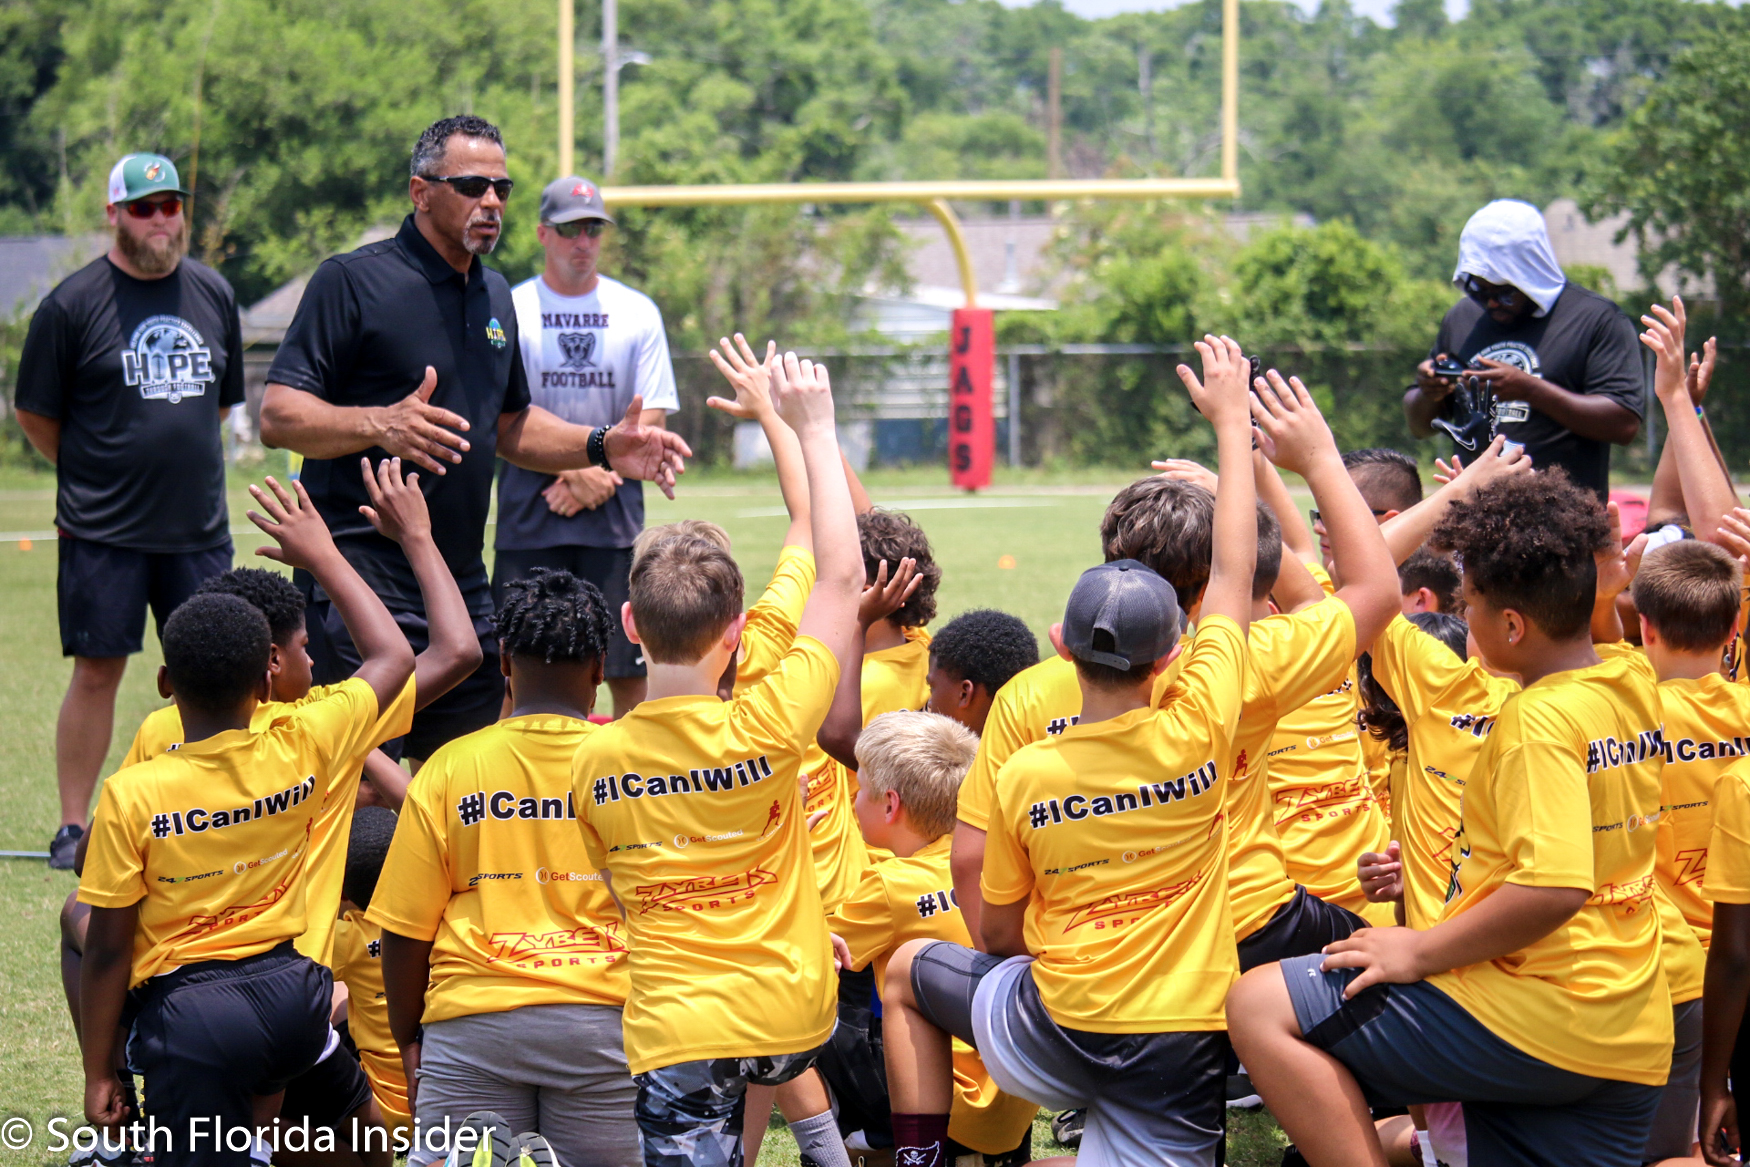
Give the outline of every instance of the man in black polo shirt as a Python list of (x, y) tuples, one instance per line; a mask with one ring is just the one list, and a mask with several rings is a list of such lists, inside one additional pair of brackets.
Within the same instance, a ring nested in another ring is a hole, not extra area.
[(57, 468), (58, 602), (63, 655), (74, 658), (73, 676), (56, 724), (56, 764), (62, 823), (50, 846), (50, 867), (70, 869), (112, 732), (116, 693), (129, 655), (141, 651), (147, 607), (159, 627), (202, 581), (232, 566), (220, 422), (244, 397), (241, 328), (233, 290), (220, 274), (186, 256), (188, 230), (178, 173), (168, 157), (130, 153), (110, 171), (107, 214), (115, 236), (111, 251), (62, 281), (36, 308), (18, 364), (15, 402), (19, 424), (31, 442)]
[[(1613, 302), (1567, 280), (1553, 252), (1541, 213), (1528, 203), (1500, 199), (1474, 213), (1463, 229), (1454, 283), (1467, 293), (1443, 318), (1430, 358), (1417, 367), (1417, 384), (1407, 391), (1403, 404), (1411, 433), (1428, 438), (1438, 427), (1468, 443), (1487, 444), (1496, 432), (1523, 446), (1537, 469), (1562, 466), (1573, 480), (1605, 497), (1609, 487), (1610, 444), (1629, 444), (1637, 434), (1644, 409), (1642, 359), (1635, 327)], [(1458, 394), (1460, 378), (1440, 375), (1434, 362), (1449, 357), (1466, 367), (1467, 391)]]
[[(500, 131), (479, 117), (444, 118), (424, 131), (413, 151), (409, 192), (414, 208), (395, 237), (328, 260), (314, 273), (269, 373), (262, 413), (262, 441), (305, 455), (301, 479), (346, 557), (388, 605), (417, 651), (426, 644), (426, 625), (418, 584), (399, 546), (378, 535), (357, 509), (367, 503), (359, 457), (399, 456), (426, 469), (419, 482), (428, 497), (436, 540), (475, 617), (485, 660), (476, 674), (417, 714), (403, 752), (421, 760), (441, 744), (497, 720), (503, 696), (490, 587), (481, 555), (496, 457), (544, 473), (604, 464), (624, 477), (654, 481), (669, 494), (689, 448), (678, 436), (639, 423), (641, 404), (636, 398), (618, 426), (573, 426), (530, 403), (508, 282), (480, 262), (498, 241), (510, 181)], [(309, 598), (308, 623), (317, 681), (341, 678), (356, 668), (357, 653), (320, 587), (301, 579)]]

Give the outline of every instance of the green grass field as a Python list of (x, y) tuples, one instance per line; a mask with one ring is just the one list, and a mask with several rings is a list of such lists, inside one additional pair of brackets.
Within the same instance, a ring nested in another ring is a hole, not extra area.
[[(973, 606), (1001, 607), (1025, 619), (1049, 652), (1045, 634), (1080, 570), (1099, 561), (1098, 520), (1122, 475), (1025, 473), (1000, 477), (995, 488), (973, 498), (950, 491), (938, 470), (871, 473), (867, 484), (876, 502), (908, 511), (926, 528), (944, 572), (937, 623)], [(60, 657), (55, 605), (56, 543), (39, 535), (53, 526), (53, 478), (14, 471), (0, 474), (0, 746), (0, 849), (44, 850), (58, 820), (53, 763), (53, 726), (70, 668)], [(22, 1116), (36, 1128), (36, 1142), (22, 1151), (0, 1146), (0, 1167), (66, 1161), (51, 1153), (46, 1131), (52, 1116), (74, 1117), (82, 1110), (82, 1083), (76, 1046), (60, 988), (56, 946), (60, 905), (76, 883), (71, 873), (50, 872), (40, 860), (0, 860), (0, 1103), (0, 1119)], [(756, 476), (690, 476), (675, 503), (648, 490), (650, 524), (691, 516), (719, 522), (731, 533), (752, 599), (771, 572), (787, 522), (773, 479)], [(146, 652), (132, 662), (122, 688), (106, 774), (117, 765), (139, 720), (160, 702), (152, 685), (159, 659), (156, 639), (148, 632)], [(1240, 1167), (1275, 1167), (1282, 1136), (1266, 1114), (1236, 1116), (1227, 1161)], [(794, 1143), (777, 1123), (761, 1159), (788, 1165), (797, 1162)], [(235, 536), (241, 562), (266, 563), (252, 555), (262, 538), (252, 530)], [(233, 530), (247, 526), (241, 477), (232, 480)], [(1056, 1152), (1043, 1121), (1036, 1126), (1035, 1154)], [(16, 539), (20, 533), (39, 533), (26, 550)]]

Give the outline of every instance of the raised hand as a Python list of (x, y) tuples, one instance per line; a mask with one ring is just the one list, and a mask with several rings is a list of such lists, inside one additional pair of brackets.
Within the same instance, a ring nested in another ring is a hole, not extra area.
[(277, 546), (265, 545), (257, 548), (256, 554), (296, 568), (312, 570), (318, 565), (339, 555), (328, 528), (309, 498), (301, 482), (293, 481), (293, 491), (289, 491), (269, 475), (265, 481), (271, 494), (252, 483), (248, 488), (250, 495), (267, 512), (266, 516), (252, 509), (246, 515), (256, 526), (276, 541)]
[(1260, 432), (1269, 443), (1268, 455), (1277, 466), (1304, 475), (1319, 457), (1338, 455), (1334, 437), (1303, 382), (1297, 376), (1286, 380), (1273, 369), (1254, 381), (1251, 410)]
[(809, 425), (833, 425), (834, 409), (828, 372), (825, 366), (805, 359), (799, 360), (793, 352), (786, 352), (780, 360), (774, 351), (766, 365), (771, 381), (771, 394), (774, 406), (782, 419), (798, 434)]
[(431, 538), (430, 514), (424, 494), (419, 488), (417, 471), (403, 476), (401, 458), (383, 459), (373, 471), (368, 458), (361, 458), (362, 478), (371, 500), (371, 505), (359, 507), (359, 511), (379, 533), (399, 543), (404, 543), (410, 538)]
[(370, 411), (376, 430), (376, 444), (391, 455), (401, 457), (439, 475), (446, 473), (446, 464), (459, 463), (471, 444), (460, 435), (470, 429), (469, 421), (451, 411), (430, 405), (429, 400), (436, 387), (436, 371), (427, 365), (421, 384), (409, 396), (390, 406), (378, 407)]
[(1739, 507), (1723, 518), (1718, 533), (1719, 544), (1750, 569), (1750, 509)]
[(1717, 338), (1710, 337), (1705, 341), (1701, 354), (1691, 353), (1686, 378), (1686, 383), (1691, 400), (1699, 407), (1703, 404), (1709, 388), (1716, 363), (1717, 353)]
[(1245, 416), (1247, 397), (1246, 379), (1249, 374), (1249, 364), (1236, 341), (1224, 336), (1206, 335), (1204, 339), (1194, 343), (1203, 367), (1203, 376), (1200, 380), (1186, 364), (1180, 364), (1176, 370), (1199, 411), (1216, 427)]
[(1213, 494), (1217, 490), (1218, 478), (1217, 474), (1193, 460), (1168, 458), (1168, 459), (1151, 461), (1151, 467), (1160, 472), (1159, 477), (1184, 481), (1202, 486)]
[(722, 351), (710, 350), (708, 356), (733, 387), (736, 396), (733, 401), (715, 396), (707, 398), (707, 405), (740, 420), (759, 420), (772, 411), (768, 365), (776, 357), (777, 347), (775, 341), (769, 340), (765, 361), (758, 360), (742, 333), (734, 334), (734, 346), (727, 338), (720, 338), (719, 346)]
[(676, 477), (685, 471), (684, 459), (692, 455), (690, 447), (679, 435), (659, 427), (642, 424), (643, 398), (636, 394), (629, 403), (621, 421), (606, 432), (605, 449), (609, 466), (622, 477), (650, 481), (656, 484), (668, 498), (673, 498)]
[(1656, 359), (1654, 382), (1655, 393), (1666, 407), (1681, 406), (1688, 397), (1689, 370), (1685, 358), (1685, 339), (1687, 316), (1681, 297), (1674, 297), (1671, 310), (1655, 303), (1640, 320), (1647, 328), (1640, 336), (1642, 343), (1654, 352)]
[(1516, 443), (1511, 451), (1506, 448), (1507, 438), (1498, 434), (1485, 449), (1479, 452), (1467, 467), (1454, 455), (1454, 466), (1457, 472), (1446, 481), (1459, 483), (1468, 493), (1496, 480), (1532, 472), (1533, 468), (1531, 457)]
[(898, 611), (909, 599), (921, 583), (923, 577), (916, 572), (916, 561), (910, 557), (900, 559), (898, 567), (889, 580), (888, 564), (885, 559), (880, 561), (876, 578), (863, 589), (859, 603), (859, 621), (865, 632), (876, 623)]

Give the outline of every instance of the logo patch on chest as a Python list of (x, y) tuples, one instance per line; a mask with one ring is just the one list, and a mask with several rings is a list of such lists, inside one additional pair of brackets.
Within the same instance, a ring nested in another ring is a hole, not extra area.
[(487, 338), (494, 348), (503, 349), (507, 344), (507, 335), (495, 316), (488, 320), (485, 331)]

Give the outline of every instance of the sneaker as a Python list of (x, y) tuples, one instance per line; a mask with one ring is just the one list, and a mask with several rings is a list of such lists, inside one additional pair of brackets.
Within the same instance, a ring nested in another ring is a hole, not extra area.
[[(519, 1162), (519, 1154), (508, 1121), (498, 1114), (488, 1111), (478, 1111), (469, 1114), (458, 1124), (452, 1137), (452, 1148), (444, 1160), (444, 1167), (515, 1167)], [(461, 1132), (470, 1129), (477, 1133), (471, 1150), (462, 1150), (459, 1137)]]
[(1074, 1149), (1078, 1147), (1082, 1139), (1085, 1116), (1085, 1109), (1073, 1109), (1058, 1113), (1051, 1119), (1050, 1128), (1052, 1136), (1059, 1144)]
[(1253, 1110), (1263, 1107), (1263, 1101), (1253, 1088), (1248, 1075), (1243, 1072), (1228, 1075), (1226, 1079), (1226, 1106), (1230, 1109)]
[(51, 870), (73, 870), (78, 845), (85, 832), (79, 824), (64, 824), (57, 832), (50, 843), (48, 865)]
[(547, 1140), (539, 1133), (530, 1131), (516, 1136), (513, 1142), (515, 1149), (514, 1167), (563, 1167)]

